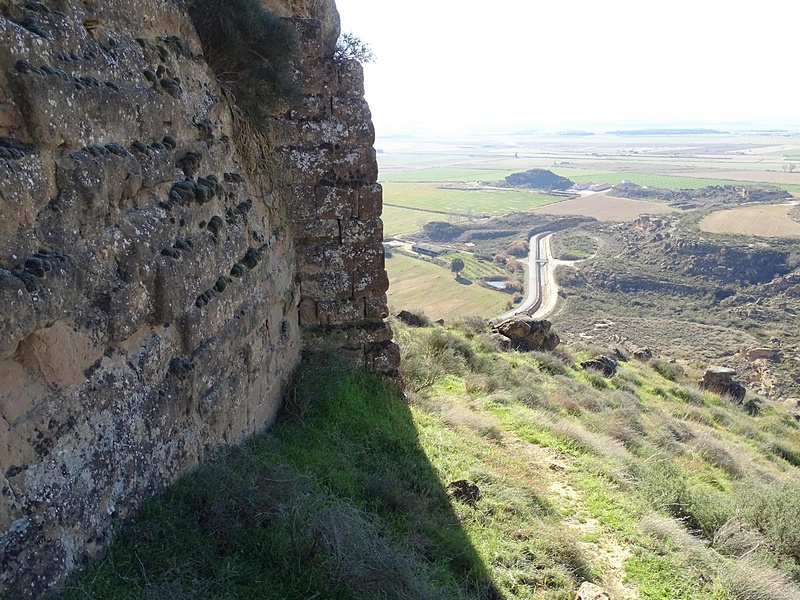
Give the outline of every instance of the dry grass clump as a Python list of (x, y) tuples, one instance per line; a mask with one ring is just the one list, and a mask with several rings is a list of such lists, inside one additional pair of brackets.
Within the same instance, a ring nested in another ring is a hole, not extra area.
[(574, 363), (571, 356), (565, 353), (549, 352), (543, 352), (536, 351), (526, 354), (537, 366), (542, 371), (554, 375), (565, 375), (571, 368)]
[(694, 430), (685, 422), (664, 414), (658, 416), (662, 423), (651, 431), (649, 437), (650, 441), (657, 447), (667, 452), (672, 455), (677, 455), (682, 453), (686, 447), (685, 443), (694, 437)]
[(727, 588), (737, 600), (800, 600), (800, 589), (790, 581), (786, 575), (775, 569), (768, 567), (754, 558), (745, 557), (735, 561), (723, 576), (723, 580)]
[(669, 362), (658, 358), (654, 358), (649, 361), (649, 364), (653, 370), (666, 379), (670, 381), (676, 382), (680, 380), (684, 377), (684, 369), (677, 362)]
[(640, 529), (645, 533), (659, 538), (668, 540), (688, 555), (689, 560), (707, 566), (716, 562), (707, 542), (692, 534), (679, 522), (672, 518), (666, 517), (657, 513), (650, 513), (643, 518), (640, 523)]
[(602, 411), (606, 406), (603, 395), (594, 389), (584, 381), (573, 379), (562, 375), (558, 375), (553, 378), (554, 390), (550, 397), (552, 402), (563, 407), (567, 413), (578, 416), (585, 411), (594, 413)]
[(556, 437), (565, 439), (572, 443), (577, 449), (595, 454), (599, 456), (622, 460), (629, 456), (628, 452), (622, 443), (608, 436), (591, 432), (579, 423), (563, 419), (549, 419), (545, 424)]
[(378, 529), (369, 519), (367, 514), (343, 503), (336, 503), (322, 510), (317, 516), (313, 524), (313, 541), (312, 552), (322, 552), (325, 557), (325, 569), (330, 579), (334, 584), (345, 587), (354, 598), (384, 598), (403, 599), (434, 598), (433, 590), (426, 589), (418, 575), (420, 570), (411, 552), (397, 552), (397, 547), (383, 538)]
[(455, 404), (451, 404), (443, 407), (440, 414), (443, 422), (453, 428), (465, 427), (488, 439), (498, 441), (502, 439), (502, 431), (499, 420), (491, 414), (477, 412)]
[(634, 406), (620, 406), (603, 412), (586, 420), (592, 425), (594, 429), (619, 441), (627, 448), (634, 448), (641, 443), (646, 431), (641, 419), (640, 410)]
[(691, 481), (678, 463), (671, 459), (654, 454), (649, 459), (632, 463), (631, 470), (638, 483), (639, 489), (654, 507), (684, 521), (688, 527), (703, 533), (708, 539), (712, 539), (715, 534), (734, 514), (734, 504), (731, 496), (704, 482)]
[(696, 385), (683, 385), (671, 389), (670, 393), (674, 396), (690, 404), (701, 406), (704, 404), (704, 398), (702, 392)]
[(698, 454), (707, 462), (723, 470), (733, 478), (740, 478), (743, 474), (742, 468), (737, 459), (730, 453), (725, 445), (714, 435), (710, 432), (707, 432), (693, 440), (691, 445)]
[[(682, 555), (686, 566), (700, 567), (722, 582), (724, 588), (738, 600), (798, 600), (800, 596), (800, 589), (790, 581), (786, 574), (768, 566), (756, 556), (744, 556), (733, 559), (727, 558), (708, 546), (706, 542), (689, 532), (676, 520), (653, 513), (641, 520), (640, 529), (645, 533), (666, 541), (675, 547)], [(720, 549), (715, 540), (715, 548)]]

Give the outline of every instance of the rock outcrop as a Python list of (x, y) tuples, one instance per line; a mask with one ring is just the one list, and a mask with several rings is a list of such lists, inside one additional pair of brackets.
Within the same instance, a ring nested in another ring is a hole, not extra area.
[(234, 442), (271, 424), (278, 408), (283, 384), (297, 362), (302, 343), (338, 348), (359, 365), (394, 375), (400, 358), (385, 320), (387, 279), (383, 265), (381, 203), (369, 110), (364, 100), (360, 64), (328, 58), (339, 27), (333, 0), (268, 2), (286, 16), (315, 17), (289, 20), (300, 42), (294, 65), (301, 89), (296, 99), (283, 99), (268, 107), (269, 117), (246, 127), (207, 63), (198, 34), (182, 4), (167, 0), (54, 1), (54, 5), (11, 0), (0, 3), (0, 198), (0, 588), (15, 598), (37, 597), (58, 583), (71, 568), (105, 548), (116, 525), (132, 514), (140, 503), (196, 464), (215, 446)]
[(612, 598), (605, 590), (594, 584), (589, 582), (583, 582), (575, 596), (575, 600), (609, 600)]
[(493, 327), (493, 333), (498, 334), (507, 339), (511, 348), (523, 351), (550, 351), (555, 349), (560, 343), (559, 335), (551, 331), (551, 323), (546, 320), (537, 320), (525, 315), (517, 315), (499, 323)]
[(597, 371), (605, 377), (612, 377), (616, 374), (617, 368), (617, 361), (609, 356), (601, 355), (580, 363), (582, 368)]
[(711, 366), (706, 371), (702, 379), (697, 382), (698, 387), (718, 394), (724, 396), (729, 396), (738, 403), (743, 402), (746, 394), (746, 389), (742, 384), (734, 380), (733, 377), (736, 373), (735, 369), (718, 366)]

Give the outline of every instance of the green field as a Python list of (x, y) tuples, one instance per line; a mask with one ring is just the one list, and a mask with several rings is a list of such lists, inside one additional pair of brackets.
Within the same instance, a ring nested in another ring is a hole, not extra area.
[(488, 289), (475, 282), (468, 284), (458, 283), (451, 272), (447, 269), (425, 261), (394, 253), (394, 256), (386, 260), (386, 267), (390, 281), (388, 296), (390, 311), (394, 314), (404, 309), (423, 313), (432, 319), (442, 318), (448, 321), (458, 317), (475, 315), (489, 317), (502, 313), (511, 297), (505, 293)]
[[(552, 203), (564, 199), (557, 197), (526, 190), (463, 190), (441, 189), (438, 183), (405, 183), (391, 182), (383, 184), (385, 203), (415, 208), (441, 211), (447, 213), (470, 214), (478, 216), (485, 213), (493, 215), (497, 215), (526, 210)], [(428, 220), (435, 220), (437, 216), (433, 215)], [(443, 220), (443, 216), (437, 219)]]
[(490, 276), (509, 276), (504, 266), (487, 261), (477, 259), (474, 254), (466, 252), (453, 252), (441, 258), (449, 264), (454, 258), (460, 258), (465, 262), (465, 267), (462, 272), (467, 279), (474, 280)]
[[(585, 183), (589, 182), (618, 184), (623, 180), (628, 179), (639, 185), (672, 189), (696, 189), (707, 186), (732, 184), (739, 185), (758, 182), (746, 182), (717, 178), (699, 178), (687, 176), (665, 175), (632, 171), (619, 171), (584, 169), (569, 167), (550, 167), (552, 172), (570, 179), (576, 183)], [(429, 182), (454, 182), (501, 181), (515, 170), (507, 170), (472, 168), (426, 168), (383, 175), (381, 181), (394, 183)], [(800, 185), (788, 184), (771, 184), (793, 193), (800, 192)]]
[(382, 175), (380, 179), (384, 182), (463, 182), (486, 181), (500, 181), (515, 171), (511, 170), (503, 170), (472, 168), (448, 168), (427, 168)]
[(417, 231), (421, 228), (420, 225), (434, 220), (441, 220), (442, 216), (435, 213), (391, 206), (383, 206), (382, 218), (384, 225), (384, 234), (390, 236)]

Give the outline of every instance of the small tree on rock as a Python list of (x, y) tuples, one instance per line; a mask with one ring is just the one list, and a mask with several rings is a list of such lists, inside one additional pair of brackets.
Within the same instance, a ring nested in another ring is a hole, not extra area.
[(451, 271), (455, 273), (458, 278), (465, 267), (464, 261), (460, 258), (453, 258), (450, 265)]
[(338, 60), (356, 60), (362, 63), (369, 63), (375, 61), (375, 56), (368, 44), (364, 43), (362, 40), (351, 33), (342, 33), (337, 41), (333, 57)]

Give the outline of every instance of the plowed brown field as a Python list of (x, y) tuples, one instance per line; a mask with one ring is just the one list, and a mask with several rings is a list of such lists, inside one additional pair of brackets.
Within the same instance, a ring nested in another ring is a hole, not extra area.
[(643, 214), (662, 214), (674, 212), (678, 210), (666, 205), (644, 201), (612, 197), (602, 193), (598, 193), (541, 207), (530, 211), (535, 213), (557, 215), (576, 215), (593, 217), (601, 221), (633, 221)]
[(713, 233), (728, 233), (750, 235), (765, 237), (800, 237), (800, 223), (793, 220), (788, 216), (797, 204), (784, 204), (740, 207), (728, 210), (723, 210), (712, 213), (700, 221), (699, 226), (701, 230)]

